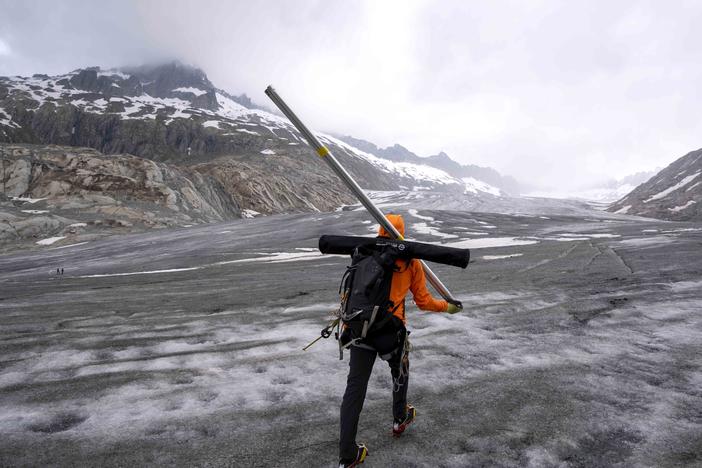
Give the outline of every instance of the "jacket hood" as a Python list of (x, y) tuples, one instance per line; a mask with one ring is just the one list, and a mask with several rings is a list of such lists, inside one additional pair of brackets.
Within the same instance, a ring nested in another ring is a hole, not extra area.
[[(405, 235), (405, 224), (403, 219), (401, 215), (397, 214), (389, 214), (385, 216), (390, 222), (398, 231), (404, 238)], [(391, 238), (392, 237), (381, 225), (378, 231), (378, 236), (383, 237)]]

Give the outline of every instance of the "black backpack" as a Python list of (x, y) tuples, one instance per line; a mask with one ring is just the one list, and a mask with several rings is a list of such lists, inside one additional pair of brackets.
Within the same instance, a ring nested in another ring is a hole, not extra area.
[(400, 256), (398, 249), (390, 245), (369, 247), (365, 246), (359, 246), (353, 251), (351, 264), (347, 269), (342, 278), (339, 290), (341, 299), (340, 316), (341, 321), (345, 328), (345, 338), (340, 345), (344, 348), (363, 340), (384, 327), (393, 318), (393, 313), (400, 304), (394, 304), (389, 299), (393, 273), (397, 270), (395, 263)]

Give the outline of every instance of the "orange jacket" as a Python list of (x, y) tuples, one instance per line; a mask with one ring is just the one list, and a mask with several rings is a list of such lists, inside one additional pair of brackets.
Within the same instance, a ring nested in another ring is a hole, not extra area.
[[(405, 309), (405, 297), (409, 291), (411, 291), (415, 302), (418, 307), (423, 310), (438, 312), (445, 312), (448, 307), (448, 302), (441, 299), (435, 299), (427, 289), (425, 279), (425, 275), (420, 262), (416, 259), (413, 259), (408, 262), (404, 260), (399, 260), (395, 263), (399, 270), (393, 274), (390, 295), (389, 299), (396, 305), (400, 304), (393, 313), (406, 324)], [(391, 214), (386, 216), (396, 229), (404, 236), (404, 219), (399, 215), (395, 215)], [(382, 237), (391, 237), (381, 225), (378, 235)]]

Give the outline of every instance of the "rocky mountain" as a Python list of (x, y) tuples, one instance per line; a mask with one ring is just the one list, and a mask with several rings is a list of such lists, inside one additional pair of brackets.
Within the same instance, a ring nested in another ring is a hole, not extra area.
[(498, 173), (495, 169), (473, 165), (463, 165), (458, 163), (453, 160), (443, 151), (438, 154), (425, 158), (426, 163), (463, 179), (473, 179), (468, 182), (478, 185), (482, 182), (497, 188), (502, 192), (513, 195), (518, 195), (523, 192), (523, 188), (519, 182), (510, 176), (504, 176)]
[[(245, 95), (235, 96), (215, 86), (201, 70), (175, 62), (160, 65), (104, 70), (97, 67), (80, 69), (61, 76), (0, 77), (0, 142), (5, 170), (2, 175), (4, 222), (5, 239), (24, 231), (16, 226), (41, 224), (41, 219), (60, 219), (58, 224), (48, 221), (42, 235), (28, 228), (29, 236), (61, 235), (64, 226), (94, 222), (134, 229), (217, 221), (252, 213), (268, 214), (301, 211), (327, 211), (353, 202), (352, 196), (320, 159), (314, 157), (300, 135), (285, 118), (255, 104)], [(436, 191), (480, 198), (500, 196), (502, 190), (472, 175), (467, 166), (457, 165), (445, 155), (422, 159), (399, 144), (382, 150), (369, 142), (337, 138), (326, 134), (317, 134), (364, 189), (383, 191)], [(38, 206), (27, 200), (42, 199)]]
[(622, 214), (633, 214), (641, 216), (678, 221), (702, 221), (702, 176), (702, 149), (688, 153), (674, 162), (644, 183), (640, 185), (630, 193), (610, 206), (609, 211)]
[[(309, 171), (317, 172), (322, 165), (309, 162), (309, 150), (303, 150), (304, 141), (287, 120), (254, 104), (244, 95), (236, 97), (214, 86), (201, 70), (175, 62), (157, 66), (128, 67), (116, 70), (102, 70), (96, 67), (78, 70), (62, 76), (0, 77), (0, 141), (90, 147), (107, 154), (127, 153), (157, 161), (189, 165), (212, 162), (223, 157), (231, 159), (244, 158), (251, 164), (263, 167), (275, 166), (279, 156), (304, 154)], [(453, 185), (462, 190), (463, 181), (427, 164), (424, 160), (388, 159), (388, 154), (377, 154), (344, 142), (329, 135), (319, 135), (365, 189), (388, 190), (418, 186), (444, 188)]]
[(17, 144), (0, 144), (3, 168), (2, 193), (0, 197), (0, 245), (28, 242), (46, 245), (61, 241), (73, 243), (91, 239), (116, 232), (130, 232), (153, 228), (182, 226), (190, 224), (221, 221), (254, 213), (241, 210), (237, 202), (218, 180), (205, 172), (189, 167), (176, 167), (126, 154), (106, 156), (93, 149), (84, 148)]
[(463, 165), (453, 160), (444, 152), (427, 157), (420, 157), (406, 148), (398, 144), (383, 149), (370, 142), (350, 136), (341, 136), (339, 139), (353, 146), (369, 153), (375, 154), (390, 161), (403, 162), (426, 165), (442, 170), (464, 181), (468, 191), (475, 193), (479, 191), (498, 195), (505, 194), (518, 195), (524, 191), (524, 187), (514, 178), (502, 175), (492, 168), (473, 165)]
[(267, 214), (302, 211), (330, 211), (355, 200), (335, 179), (335, 175), (329, 170), (310, 171), (309, 167), (319, 163), (301, 148), (276, 156), (274, 164), (261, 164), (261, 155), (218, 158), (208, 162), (186, 165), (163, 163), (127, 154), (105, 155), (91, 148), (50, 145), (0, 144), (2, 162), (0, 206), (0, 243), (63, 236), (76, 223), (93, 227), (124, 228), (119, 232), (138, 231), (148, 228), (183, 226)]

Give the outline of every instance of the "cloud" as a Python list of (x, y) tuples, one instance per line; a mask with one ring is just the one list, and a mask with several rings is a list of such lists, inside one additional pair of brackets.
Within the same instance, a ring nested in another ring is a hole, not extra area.
[(10, 47), (1, 37), (0, 40), (0, 56), (7, 56), (11, 55), (12, 52)]
[(0, 36), (12, 45), (12, 56), (0, 62), (0, 75), (30, 75), (34, 73), (63, 73), (77, 68), (95, 65), (114, 66), (153, 60), (167, 56), (168, 52), (159, 49), (145, 38), (143, 26), (131, 1), (120, 2), (107, 0), (98, 2), (74, 0), (45, 3), (39, 2), (18, 2), (10, 0), (0, 0)]
[(53, 1), (51, 9), (32, 2), (6, 4), (0, 0), (1, 11), (9, 13), (0, 20), (0, 36), (13, 46), (11, 58), (0, 61), (0, 74), (55, 73), (90, 65), (114, 66), (174, 57), (203, 68), (215, 84), (233, 92), (246, 92), (259, 102), (269, 104), (262, 90), (272, 83), (312, 128), (362, 137), (381, 145), (400, 143), (423, 156), (444, 150), (460, 162), (487, 165), (535, 185), (568, 188), (664, 165), (699, 146), (702, 124), (698, 117), (698, 84), (702, 76), (702, 32), (696, 24), (702, 4), (647, 1), (633, 3), (538, 1), (465, 2), (460, 0), (428, 1), (353, 1), (239, 2), (164, 0), (114, 2)]

